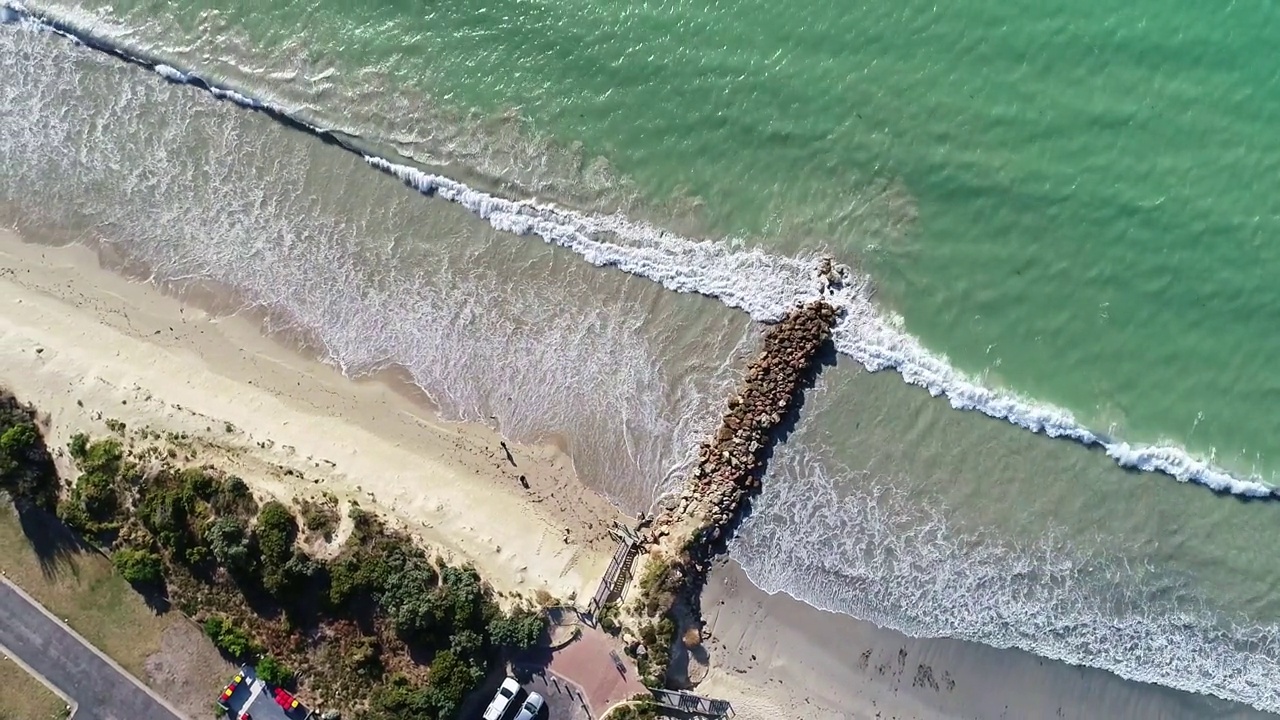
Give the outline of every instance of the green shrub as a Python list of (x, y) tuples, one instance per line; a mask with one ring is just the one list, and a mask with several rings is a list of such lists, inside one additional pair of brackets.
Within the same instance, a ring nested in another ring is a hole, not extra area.
[(546, 627), (546, 619), (541, 611), (520, 608), (507, 615), (497, 617), (489, 623), (488, 630), (493, 643), (499, 646), (520, 650), (531, 648), (538, 644)]
[(212, 500), (222, 485), (218, 479), (207, 474), (202, 468), (185, 468), (179, 474), (184, 493), (207, 502)]
[(114, 520), (120, 506), (120, 499), (115, 486), (115, 476), (94, 472), (84, 472), (77, 480), (72, 492), (71, 500), (79, 505), (86, 517), (96, 522), (108, 522)]
[(287, 666), (268, 655), (260, 659), (254, 668), (258, 677), (270, 685), (279, 687), (287, 685), (292, 679), (294, 674)]
[(375, 638), (363, 636), (356, 639), (349, 648), (343, 658), (343, 666), (350, 672), (363, 677), (377, 677), (381, 675), (383, 670), (381, 658), (382, 647)]
[(84, 432), (78, 432), (71, 437), (68, 443), (68, 451), (71, 457), (76, 461), (77, 465), (82, 465), (87, 457), (89, 442), (89, 438)]
[(209, 524), (204, 533), (204, 537), (214, 557), (220, 565), (234, 574), (250, 570), (252, 565), (247, 528), (243, 522), (233, 517), (220, 517)]
[[(113, 479), (119, 475), (123, 458), (123, 450), (118, 440), (114, 438), (101, 439), (88, 444), (81, 457), (77, 457), (73, 451), (73, 456), (82, 472), (99, 474)], [(81, 435), (72, 438), (73, 443)]]
[(211, 616), (203, 622), (203, 628), (207, 636), (211, 639), (215, 646), (229, 656), (238, 660), (245, 660), (256, 654), (260, 653), (260, 648), (245, 632), (236, 627), (228, 620), (221, 616)]
[(437, 654), (430, 665), (428, 677), (428, 696), (439, 718), (453, 718), (460, 708), (464, 698), (482, 682), (484, 675), (483, 670), (474, 663), (458, 657), (451, 651), (446, 650)]
[(416, 686), (407, 678), (402, 675), (396, 675), (387, 682), (377, 687), (370, 696), (368, 720), (437, 720), (439, 716), (432, 698), (426, 688)]
[(158, 555), (147, 550), (126, 548), (116, 551), (112, 556), (112, 563), (115, 568), (127, 582), (137, 585), (159, 585), (164, 579), (162, 560)]
[(145, 490), (141, 501), (137, 509), (137, 515), (142, 524), (155, 535), (161, 546), (181, 556), (190, 544), (190, 517), (195, 505), (195, 498), (178, 488), (149, 487)]

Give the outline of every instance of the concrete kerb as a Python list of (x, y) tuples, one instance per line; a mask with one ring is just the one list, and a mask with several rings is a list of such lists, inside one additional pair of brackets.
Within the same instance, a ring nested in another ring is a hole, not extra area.
[(74, 717), (79, 708), (76, 702), (48, 679), (34, 669), (0, 642), (0, 651), (4, 654), (5, 658), (13, 662), (65, 702), (67, 707), (70, 711), (68, 717)]
[[(176, 709), (162, 697), (148, 687), (60, 619), (22, 589), (5, 576), (0, 575), (0, 582), (9, 588), (70, 635), (78, 642), (97, 656), (112, 668), (176, 717), (181, 718), (188, 718), (188, 716)], [(65, 694), (60, 691), (56, 691), (59, 696), (65, 698)], [(10, 657), (14, 657), (10, 652)]]
[(606, 709), (597, 720), (608, 720), (614, 712), (622, 708), (640, 705), (638, 701), (629, 699), (618, 702)]

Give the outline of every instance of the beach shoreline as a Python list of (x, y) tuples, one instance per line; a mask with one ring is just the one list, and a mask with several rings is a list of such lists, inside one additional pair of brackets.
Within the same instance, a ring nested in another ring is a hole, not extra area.
[[(441, 422), (410, 382), (393, 371), (355, 381), (280, 338), (263, 333), (262, 320), (213, 295), (179, 299), (112, 269), (113, 259), (83, 246), (44, 246), (0, 231), (0, 383), (41, 410), (48, 423), (50, 447), (61, 449), (74, 431), (110, 432), (106, 420), (125, 422), (129, 429), (188, 434), (200, 457), (211, 457), (261, 491), (283, 497), (325, 492), (378, 511), (456, 561), (471, 561), (498, 592), (529, 594), (541, 589), (565, 600), (590, 598), (615, 546), (606, 529), (626, 516), (575, 475), (572, 461), (557, 447), (508, 444), (508, 460), (498, 433), (478, 425)], [(1260, 718), (1273, 716), (1203, 697), (1120, 679), (1103, 671), (1069, 666), (1026, 653), (948, 639), (916, 639), (754, 587), (734, 561), (721, 561), (711, 573), (702, 600), (711, 672), (695, 692), (731, 701), (738, 718), (929, 718)]]
[(374, 507), (445, 554), (472, 561), (499, 592), (546, 591), (561, 599), (591, 593), (610, 556), (609, 522), (626, 517), (601, 496), (583, 489), (568, 458), (552, 446), (505, 445), (498, 433), (479, 425), (442, 422), (391, 373), (355, 380), (263, 333), (260, 323), (245, 315), (214, 314), (101, 267), (97, 253), (83, 246), (54, 247), (30, 243), (10, 232), (0, 232), (0, 282), (5, 300), (0, 316), (0, 383), (50, 416), (50, 446), (61, 448), (75, 431), (109, 433), (106, 420), (118, 420), (130, 428), (185, 434), (206, 452), (216, 452), (256, 488), (284, 497), (326, 492), (346, 501)]
[(1101, 669), (1070, 665), (1012, 648), (1000, 648), (952, 638), (915, 638), (849, 616), (817, 608), (783, 593), (771, 594), (755, 586), (736, 562), (724, 559), (711, 571), (702, 600), (707, 650), (713, 668), (697, 692), (733, 700), (737, 718), (875, 718), (879, 720), (1095, 720), (1101, 718), (1141, 718), (1145, 720), (1274, 719), (1276, 715), (1215, 698), (1124, 679)]

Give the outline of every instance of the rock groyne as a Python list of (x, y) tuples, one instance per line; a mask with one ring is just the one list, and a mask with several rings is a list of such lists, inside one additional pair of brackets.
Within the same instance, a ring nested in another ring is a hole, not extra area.
[(637, 590), (639, 596), (631, 608), (638, 616), (638, 639), (632, 646), (645, 669), (646, 682), (688, 684), (688, 679), (671, 679), (667, 666), (672, 652), (681, 650), (674, 637), (678, 630), (686, 646), (696, 645), (700, 614), (698, 600), (711, 559), (723, 549), (724, 543), (741, 516), (745, 504), (759, 489), (767, 458), (819, 370), (824, 355), (829, 354), (831, 333), (838, 316), (836, 308), (822, 300), (800, 306), (765, 331), (761, 348), (749, 364), (713, 435), (701, 444), (697, 462), (679, 496), (666, 502), (656, 515), (642, 524), (640, 536), (648, 552)]
[(805, 385), (814, 377), (823, 348), (829, 341), (837, 313), (833, 306), (821, 301), (801, 306), (765, 331), (761, 349), (749, 365), (735, 394), (730, 398), (716, 433), (700, 445), (698, 462), (679, 497), (653, 518), (647, 537), (652, 544), (678, 544), (697, 560), (706, 559), (707, 552), (713, 550), (729, 527), (736, 521), (745, 500), (759, 489), (764, 464), (781, 427), (800, 400)]

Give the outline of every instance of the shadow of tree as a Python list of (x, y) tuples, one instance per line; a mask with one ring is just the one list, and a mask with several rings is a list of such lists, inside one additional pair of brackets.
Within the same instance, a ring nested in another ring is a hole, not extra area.
[(66, 526), (53, 513), (20, 499), (13, 504), (22, 532), (36, 556), (43, 575), (47, 578), (52, 579), (65, 575), (79, 577), (78, 556), (84, 553), (97, 551)]

